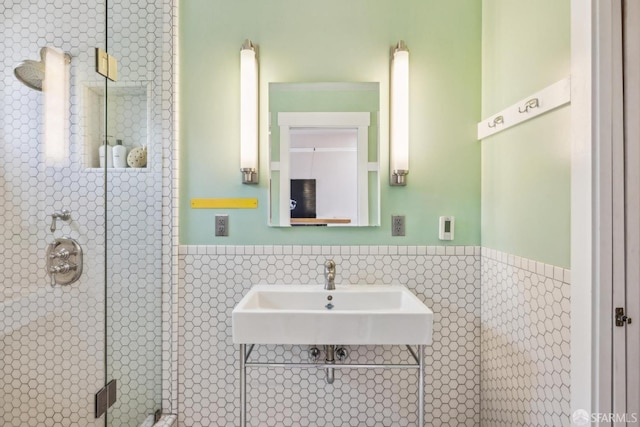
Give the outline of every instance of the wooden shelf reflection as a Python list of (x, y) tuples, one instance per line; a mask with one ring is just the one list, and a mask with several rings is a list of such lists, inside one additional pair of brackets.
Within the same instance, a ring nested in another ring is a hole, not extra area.
[(289, 222), (293, 225), (316, 225), (339, 224), (350, 224), (352, 219), (346, 218), (330, 218), (326, 219), (318, 218), (291, 218)]

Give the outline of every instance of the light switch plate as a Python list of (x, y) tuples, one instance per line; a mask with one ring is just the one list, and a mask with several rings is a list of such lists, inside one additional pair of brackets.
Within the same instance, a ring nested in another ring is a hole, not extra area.
[(454, 228), (455, 218), (452, 216), (440, 216), (439, 219), (439, 240), (454, 240)]
[(229, 215), (225, 214), (223, 215), (215, 215), (215, 236), (229, 236)]

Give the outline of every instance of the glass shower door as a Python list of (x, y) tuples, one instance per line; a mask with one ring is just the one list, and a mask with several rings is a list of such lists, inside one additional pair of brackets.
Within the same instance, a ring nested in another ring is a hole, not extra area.
[(118, 400), (107, 412), (107, 425), (117, 427), (151, 426), (161, 409), (162, 347), (162, 223), (162, 124), (161, 109), (163, 29), (163, 2), (134, 2), (109, 0), (107, 8), (107, 52), (117, 59), (117, 81), (106, 80), (106, 136), (113, 162), (106, 169), (106, 244), (107, 248), (106, 269), (106, 380), (117, 380)]
[[(85, 3), (72, 0), (0, 2), (0, 167), (0, 248), (2, 255), (0, 305), (0, 426), (63, 426), (84, 427), (153, 425), (154, 415), (161, 407), (161, 361), (162, 220), (161, 116), (162, 3), (104, 1)], [(117, 401), (105, 415), (95, 418), (95, 393), (112, 380), (118, 381)], [(119, 79), (113, 83), (96, 73), (96, 47), (118, 58)], [(61, 241), (77, 242), (77, 246), (61, 246)], [(125, 153), (115, 147), (120, 139)]]

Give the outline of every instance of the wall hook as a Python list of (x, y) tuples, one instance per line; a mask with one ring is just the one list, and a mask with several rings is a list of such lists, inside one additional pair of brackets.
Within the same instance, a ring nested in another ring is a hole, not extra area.
[(523, 109), (519, 107), (518, 110), (521, 113), (526, 113), (531, 109), (539, 107), (539, 102), (538, 98), (530, 98), (524, 105), (524, 109)]
[(504, 123), (504, 119), (502, 115), (495, 117), (492, 123), (488, 123), (488, 127), (493, 128), (495, 128), (497, 125), (502, 124)]

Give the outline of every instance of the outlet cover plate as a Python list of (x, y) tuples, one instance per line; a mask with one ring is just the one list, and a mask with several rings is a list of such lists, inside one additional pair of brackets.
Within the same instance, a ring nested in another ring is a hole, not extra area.
[(229, 236), (229, 215), (225, 214), (223, 215), (215, 215), (215, 236)]
[(405, 216), (403, 215), (392, 215), (392, 236), (405, 236)]

